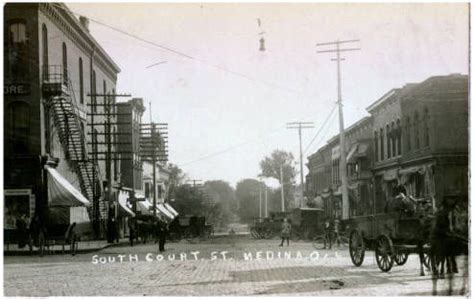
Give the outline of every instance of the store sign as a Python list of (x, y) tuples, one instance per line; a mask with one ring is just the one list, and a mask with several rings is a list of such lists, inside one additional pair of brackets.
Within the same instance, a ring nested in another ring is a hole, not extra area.
[(30, 92), (30, 86), (29, 84), (21, 83), (17, 83), (15, 84), (8, 84), (4, 85), (4, 95), (28, 95)]

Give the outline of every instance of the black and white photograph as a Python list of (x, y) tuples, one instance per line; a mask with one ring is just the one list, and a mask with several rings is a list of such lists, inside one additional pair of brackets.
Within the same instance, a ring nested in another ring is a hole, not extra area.
[(163, 296), (320, 296), (324, 297), (381, 296), (470, 296), (470, 158), (470, 2), (323, 2), (65, 2), (3, 2), (3, 217), (3, 295), (8, 297)]

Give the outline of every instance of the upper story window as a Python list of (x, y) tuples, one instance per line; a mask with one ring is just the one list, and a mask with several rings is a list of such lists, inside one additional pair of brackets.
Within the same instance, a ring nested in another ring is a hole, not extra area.
[(43, 74), (44, 80), (47, 81), (48, 79), (49, 54), (48, 47), (48, 33), (47, 28), (45, 24), (43, 24), (42, 27), (42, 45), (43, 47), (42, 52)]
[(67, 67), (68, 69), (67, 58), (67, 47), (65, 43), (63, 41), (62, 48), (62, 54), (63, 72), (63, 78), (64, 84), (66, 84), (67, 86), (68, 80), (68, 72)]
[(420, 147), (420, 121), (418, 113), (419, 112), (415, 112), (414, 121), (413, 120), (414, 134), (415, 142), (414, 147), (415, 149), (419, 149)]
[(28, 39), (27, 28), (25, 20), (15, 20), (8, 25), (6, 34), (7, 34), (6, 38), (7, 42), (5, 50), (6, 50), (6, 59), (5, 63), (6, 69), (5, 76), (9, 76), (13, 79), (27, 79), (29, 75), (29, 62)]
[(84, 104), (84, 86), (83, 69), (83, 63), (82, 58), (79, 58), (78, 64), (79, 68), (79, 90), (80, 104)]
[(424, 144), (427, 148), (430, 144), (429, 131), (429, 113), (427, 108), (425, 108), (424, 119), (423, 118), (424, 130)]
[(411, 151), (411, 121), (409, 117), (407, 117), (406, 120), (405, 129), (406, 135), (406, 139), (407, 151)]
[(8, 141), (4, 144), (9, 146), (8, 148), (12, 153), (19, 154), (24, 154), (29, 152), (30, 124), (30, 107), (28, 103), (18, 101), (9, 104), (7, 108), (6, 115), (6, 129), (5, 136)]
[(402, 148), (401, 144), (402, 136), (402, 130), (400, 122), (400, 119), (397, 119), (396, 125), (397, 129), (397, 153), (399, 156), (402, 155)]
[(386, 135), (387, 151), (387, 158), (391, 158), (391, 133), (389, 125), (387, 123), (386, 128)]
[(395, 128), (395, 124), (392, 120), (391, 127), (391, 136), (392, 152), (392, 156), (395, 157), (397, 156), (397, 151), (398, 133), (396, 129)]
[(375, 161), (378, 161), (378, 155), (379, 151), (378, 144), (378, 132), (376, 131), (374, 131), (374, 155)]
[(95, 70), (92, 71), (91, 82), (91, 88), (92, 112), (97, 112), (96, 91), (96, 83), (97, 83), (96, 79), (96, 75)]
[(379, 133), (380, 139), (380, 159), (382, 162), (385, 158), (384, 153), (384, 129), (382, 128), (380, 128), (380, 135)]

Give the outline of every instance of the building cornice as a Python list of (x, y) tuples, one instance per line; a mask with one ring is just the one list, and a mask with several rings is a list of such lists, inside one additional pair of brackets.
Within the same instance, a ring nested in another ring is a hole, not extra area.
[(40, 3), (39, 6), (40, 11), (49, 19), (72, 41), (86, 53), (93, 53), (94, 61), (109, 78), (115, 82), (117, 81), (117, 75), (120, 71), (120, 69), (115, 63), (89, 32), (88, 33), (85, 29), (65, 5), (60, 3)]

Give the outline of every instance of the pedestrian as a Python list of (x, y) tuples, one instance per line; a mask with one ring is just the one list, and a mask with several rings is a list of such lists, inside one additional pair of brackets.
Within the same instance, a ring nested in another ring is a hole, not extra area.
[(16, 220), (16, 228), (18, 229), (19, 235), (19, 240), (18, 247), (21, 248), (25, 247), (25, 246), (27, 242), (27, 221), (26, 216), (24, 213), (21, 217)]
[(285, 238), (287, 242), (287, 246), (289, 246), (289, 240), (291, 232), (291, 225), (288, 221), (286, 217), (283, 220), (281, 234), (282, 240), (280, 246), (284, 246), (283, 245)]
[(165, 251), (165, 247), (167, 230), (167, 225), (165, 221), (159, 220), (159, 251), (161, 252)]
[(326, 219), (325, 223), (325, 227), (324, 229), (327, 242), (325, 242), (324, 247), (325, 250), (327, 245), (330, 250), (332, 248), (333, 234), (333, 228), (332, 221), (331, 221), (328, 219)]
[(136, 228), (135, 219), (131, 218), (130, 218), (128, 222), (129, 230), (129, 236), (130, 246), (132, 246), (133, 248), (134, 242), (134, 241), (136, 233)]

